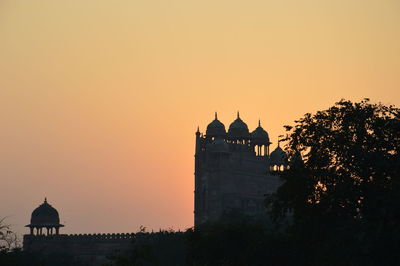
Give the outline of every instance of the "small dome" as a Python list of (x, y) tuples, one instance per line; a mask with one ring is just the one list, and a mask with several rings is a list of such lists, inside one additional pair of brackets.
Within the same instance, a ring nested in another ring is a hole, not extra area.
[(33, 211), (31, 217), (31, 225), (59, 225), (60, 221), (58, 211), (49, 204), (48, 204), (46, 198), (43, 204), (42, 204)]
[(258, 126), (251, 134), (252, 139), (252, 143), (257, 144), (268, 144), (270, 143), (268, 134), (261, 126), (260, 120)]
[(217, 117), (217, 113), (215, 113), (215, 118), (207, 127), (206, 132), (206, 136), (211, 137), (224, 137), (226, 134), (226, 132), (224, 124), (219, 121)]
[(275, 150), (271, 152), (270, 157), (270, 165), (287, 165), (287, 154), (278, 146)]
[(210, 152), (229, 152), (229, 147), (227, 143), (222, 139), (218, 138), (211, 143), (207, 145), (208, 148)]
[(245, 123), (240, 119), (239, 112), (237, 114), (237, 119), (231, 123), (229, 127), (228, 134), (230, 139), (247, 139), (251, 136), (250, 135), (247, 124)]

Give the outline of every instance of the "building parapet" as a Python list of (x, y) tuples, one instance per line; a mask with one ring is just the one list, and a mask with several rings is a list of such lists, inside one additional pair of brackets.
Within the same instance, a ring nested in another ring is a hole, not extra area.
[(24, 239), (41, 240), (65, 240), (69, 239), (74, 240), (128, 240), (135, 239), (136, 235), (135, 233), (105, 233), (101, 234), (99, 233), (97, 234), (71, 234), (49, 235), (24, 235)]

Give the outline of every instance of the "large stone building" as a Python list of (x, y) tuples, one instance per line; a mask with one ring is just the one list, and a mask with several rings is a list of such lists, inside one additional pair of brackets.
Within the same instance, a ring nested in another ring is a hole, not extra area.
[(271, 175), (272, 171), (284, 170), (287, 166), (286, 154), (279, 146), (270, 154), (270, 141), (268, 133), (262, 128), (260, 123), (254, 131), (250, 132), (246, 123), (242, 121), (238, 112), (236, 120), (230, 124), (228, 131), (226, 131), (224, 124), (219, 121), (216, 113), (214, 119), (207, 127), (205, 134), (200, 133), (199, 128), (196, 133), (195, 164), (195, 195), (194, 206), (195, 226), (205, 222), (219, 220), (227, 211), (236, 210), (249, 215), (255, 215), (263, 212), (265, 194), (274, 192), (281, 183), (278, 175)]

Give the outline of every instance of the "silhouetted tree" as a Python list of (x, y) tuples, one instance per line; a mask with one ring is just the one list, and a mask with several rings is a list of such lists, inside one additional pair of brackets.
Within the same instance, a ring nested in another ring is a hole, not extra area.
[(287, 144), (286, 149), (291, 159), (291, 168), (281, 175), (285, 182), (276, 193), (267, 199), (267, 203), (271, 208), (271, 212), (276, 220), (291, 214), (293, 223), (288, 232), (293, 241), (297, 241), (301, 246), (296, 250), (300, 265), (398, 265), (400, 258), (398, 250), (400, 246), (400, 113), (397, 107), (371, 103), (366, 99), (358, 103), (342, 100), (329, 109), (320, 111), (313, 115), (307, 114), (292, 127), (287, 126)]
[(158, 232), (146, 232), (144, 227), (141, 227), (140, 232), (138, 232), (130, 248), (122, 253), (115, 254), (109, 257), (111, 262), (107, 265), (124, 266), (151, 266), (155, 265), (168, 266), (177, 266), (185, 264), (185, 257), (186, 247), (185, 234), (182, 232), (177, 232), (171, 229), (167, 230), (161, 230)]
[(190, 229), (186, 232), (187, 244), (187, 265), (235, 265), (240, 266), (249, 265), (254, 266), (261, 265), (278, 266), (287, 265), (295, 265), (297, 262), (296, 258), (289, 255), (292, 249), (286, 235), (280, 230), (271, 224), (268, 217), (250, 217), (242, 213), (235, 211), (226, 213), (219, 221), (208, 222), (197, 227)]
[(0, 218), (0, 251), (7, 252), (20, 247), (19, 240), (16, 233), (11, 230), (11, 226), (10, 225), (5, 223), (6, 218), (2, 218), (1, 220)]

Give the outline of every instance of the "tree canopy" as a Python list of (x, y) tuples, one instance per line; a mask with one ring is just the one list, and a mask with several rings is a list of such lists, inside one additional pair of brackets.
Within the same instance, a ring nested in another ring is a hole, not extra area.
[(387, 261), (390, 266), (393, 261), (399, 262), (398, 248), (400, 247), (400, 158), (399, 154), (400, 140), (400, 113), (398, 108), (381, 104), (373, 104), (367, 99), (356, 103), (343, 99), (330, 108), (313, 114), (307, 114), (292, 126), (287, 126), (286, 150), (291, 158), (291, 168), (281, 175), (285, 182), (272, 197), (267, 200), (267, 204), (271, 206), (273, 216), (277, 220), (288, 215), (294, 217), (290, 233), (301, 241), (304, 247), (315, 249), (306, 260), (308, 265), (318, 265), (309, 261), (315, 261), (322, 254), (326, 261), (325, 265), (329, 265), (329, 256), (333, 265), (338, 265), (336, 260), (344, 260), (342, 265), (359, 265), (360, 260), (366, 265)]

